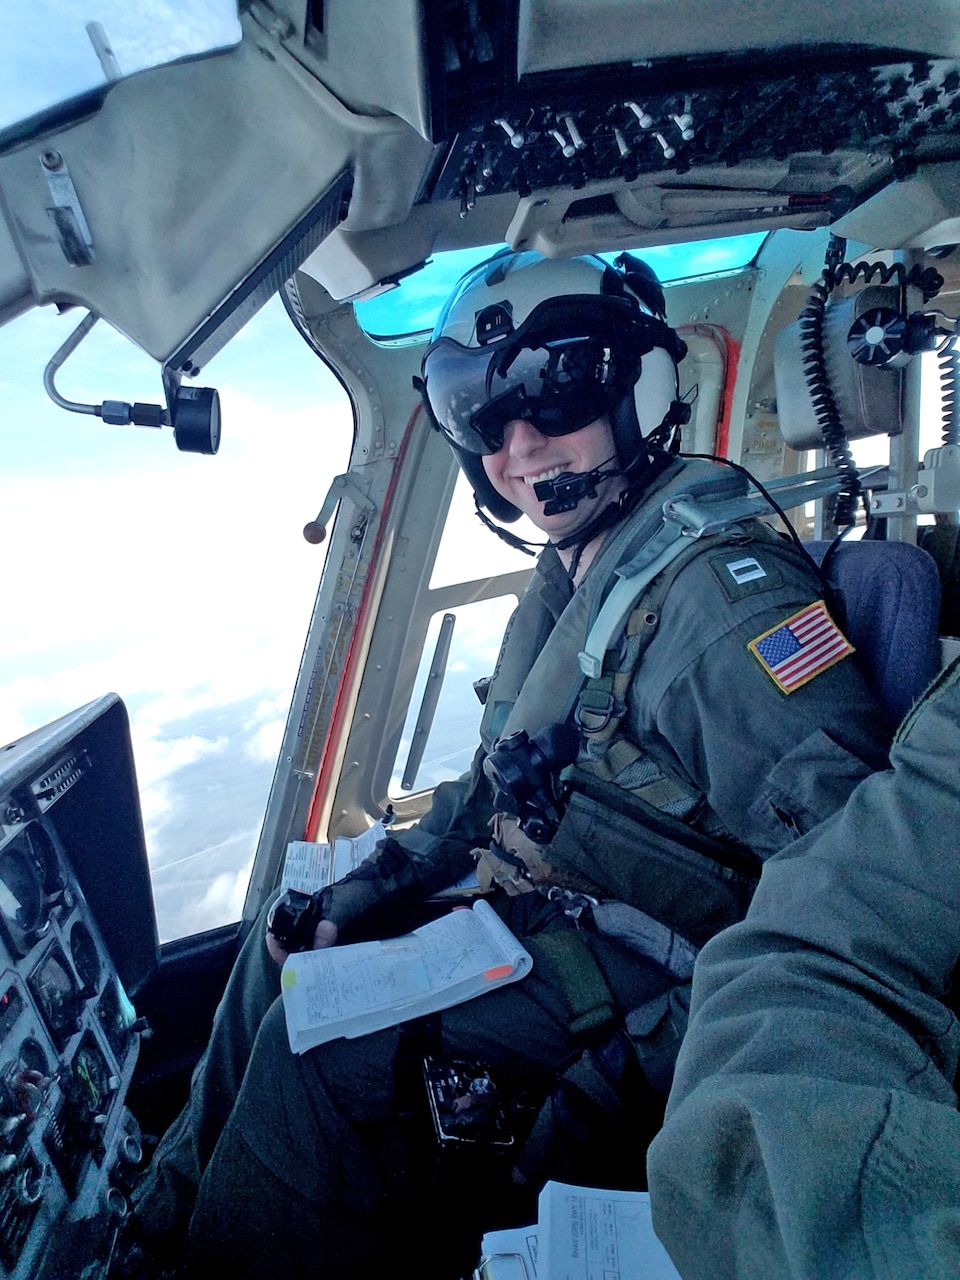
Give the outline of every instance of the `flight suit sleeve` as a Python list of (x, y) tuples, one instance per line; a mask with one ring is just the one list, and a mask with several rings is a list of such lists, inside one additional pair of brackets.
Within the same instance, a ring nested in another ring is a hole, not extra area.
[(687, 1280), (767, 1280), (768, 1276), (937, 1277), (960, 1275), (960, 1126), (954, 1084), (960, 1052), (960, 1026), (943, 1000), (953, 980), (960, 949), (960, 870), (955, 835), (960, 804), (960, 665), (942, 675), (897, 734), (889, 768), (860, 784), (841, 813), (767, 862), (747, 917), (706, 944), (696, 964), (689, 1029), (681, 1049), (664, 1127), (648, 1152), (649, 1185), (656, 1230)]
[(823, 596), (823, 586), (790, 546), (764, 542), (743, 542), (696, 559), (678, 576), (664, 603), (657, 633), (644, 658), (631, 692), (638, 723), (638, 738), (661, 763), (700, 790), (729, 833), (761, 856), (768, 856), (839, 809), (859, 781), (886, 764), (890, 727), (866, 685), (854, 655), (843, 656), (846, 644), (828, 616), (824, 625), (835, 630), (838, 659), (821, 661), (815, 654), (796, 685), (778, 678), (776, 659), (786, 643), (797, 643), (782, 629), (804, 617), (809, 606)]
[(471, 770), (456, 780), (439, 784), (433, 794), (431, 808), (414, 827), (383, 840), (362, 864), (324, 892), (323, 917), (334, 921), (340, 930), (359, 921), (371, 921), (378, 912), (417, 903), (464, 878), (475, 865), (470, 850), (489, 843), (489, 822), (492, 811), (492, 795), (482, 769), (483, 752), (479, 748)]

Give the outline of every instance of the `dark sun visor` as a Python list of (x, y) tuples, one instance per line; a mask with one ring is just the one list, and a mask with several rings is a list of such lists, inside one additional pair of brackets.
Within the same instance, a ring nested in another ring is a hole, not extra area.
[(643, 356), (656, 347), (664, 348), (676, 362), (686, 353), (686, 345), (666, 323), (639, 311), (629, 300), (591, 295), (570, 295), (540, 303), (517, 330), (470, 349), (449, 338), (440, 338), (429, 347), (422, 362), (423, 391), (436, 424), (452, 443), (475, 455), (496, 453), (502, 446), (505, 424), (517, 419), (525, 419), (545, 436), (561, 436), (579, 430), (611, 410), (633, 386), (641, 374)]

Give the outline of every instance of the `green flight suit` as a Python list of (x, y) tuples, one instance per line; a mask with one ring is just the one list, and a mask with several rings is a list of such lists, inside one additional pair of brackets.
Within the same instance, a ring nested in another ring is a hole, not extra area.
[[(287, 1048), (276, 975), (263, 948), (261, 921), (243, 949), (185, 1111), (163, 1143), (134, 1205), (148, 1233), (175, 1232), (203, 1176), (189, 1236), (196, 1273), (216, 1264), (236, 1275), (367, 1275), (394, 1209), (430, 1203), (411, 1186), (411, 1163), (397, 1125), (394, 1083), (397, 1031), (332, 1043), (295, 1058)], [(887, 731), (854, 661), (845, 659), (786, 694), (747, 646), (823, 595), (815, 572), (786, 540), (747, 520), (682, 566), (659, 609), (655, 632), (632, 681), (622, 726), (659, 771), (684, 787), (692, 824), (706, 815), (732, 845), (765, 857), (839, 808), (857, 782), (886, 761)], [(384, 905), (413, 903), (460, 878), (472, 864), (471, 849), (487, 844), (494, 800), (481, 763), (499, 734), (558, 720), (574, 701), (578, 652), (616, 573), (660, 523), (664, 498), (713, 484), (722, 470), (710, 464), (675, 462), (629, 518), (611, 532), (575, 593), (554, 550), (547, 548), (510, 625), (488, 694), (478, 754), (469, 775), (437, 787), (430, 812), (416, 827), (385, 843), (363, 867), (327, 892), (326, 913), (348, 937), (351, 929), (382, 917)], [(535, 956), (530, 977), (441, 1015), (444, 1049), (487, 1060), (505, 1082), (545, 1096), (584, 1043), (572, 1030), (571, 1000), (550, 959), (543, 935), (574, 929), (571, 920), (535, 893), (508, 900), (500, 893), (498, 908)], [(683, 1022), (682, 982), (669, 969), (614, 937), (578, 932), (608, 983), (617, 1015), (652, 1004), (651, 1030), (668, 1025), (665, 1089)], [(681, 918), (696, 923), (695, 892), (677, 892)], [(628, 889), (645, 910), (644, 878), (631, 864)], [(603, 822), (582, 855), (604, 852)], [(599, 884), (612, 899), (625, 896), (622, 883)], [(642, 865), (631, 843), (625, 861)]]
[(960, 1274), (960, 1120), (955, 1093), (960, 1027), (948, 1004), (960, 951), (960, 663), (940, 675), (897, 732), (889, 769), (862, 782), (840, 813), (768, 862), (746, 919), (708, 943), (697, 961), (689, 1032), (682, 1047), (664, 1127), (649, 1150), (649, 1183), (656, 1229), (686, 1280), (952, 1280)]

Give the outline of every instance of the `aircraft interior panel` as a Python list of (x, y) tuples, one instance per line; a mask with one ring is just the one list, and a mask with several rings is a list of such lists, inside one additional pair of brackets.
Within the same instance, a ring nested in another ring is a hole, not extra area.
[[(678, 391), (691, 416), (677, 438), (686, 453), (727, 457), (774, 493), (805, 540), (834, 537), (838, 475), (850, 476), (847, 441), (873, 441), (882, 461), (867, 463), (858, 517), (875, 542), (950, 540), (944, 599), (960, 585), (960, 366), (958, 321), (960, 129), (960, 0), (808, 7), (775, 0), (758, 23), (750, 5), (667, 0), (358, 0), (350, 4), (241, 3), (244, 40), (236, 49), (127, 77), (31, 129), (0, 130), (0, 324), (36, 304), (91, 311), (75, 333), (102, 318), (159, 362), (167, 406), (136, 406), (56, 404), (119, 425), (174, 426), (180, 395), (192, 379), (279, 289), (297, 334), (337, 377), (353, 410), (353, 451), (303, 535), (318, 546), (317, 595), (247, 890), (243, 919), (159, 946), (126, 709), (112, 694), (0, 750), (0, 1280), (98, 1280), (107, 1275), (144, 1143), (177, 1113), (241, 936), (277, 884), (289, 840), (351, 838), (387, 812), (399, 828), (423, 814), (437, 780), (418, 768), (432, 723), (445, 721), (425, 686), (451, 672), (474, 605), (509, 611), (527, 581), (528, 562), (472, 565), (455, 503), (456, 462), (412, 390), (432, 321), (395, 329), (365, 329), (362, 307), (424, 286), (420, 270), (448, 249), (534, 248), (548, 256), (664, 249), (756, 232), (749, 261), (665, 278), (668, 318), (689, 347)], [(927, 369), (939, 358), (943, 444), (920, 458), (921, 354)], [(487, 667), (464, 668), (472, 751)], [(435, 578), (446, 522), (461, 544), (452, 579)], [(820, 409), (828, 380), (845, 430)], [(938, 620), (945, 636), (960, 634), (956, 608)], [(71, 340), (50, 356), (50, 384)]]
[[(126, 1194), (142, 1160), (141, 1132), (125, 1103), (143, 1029), (128, 994), (147, 973), (144, 959), (156, 945), (152, 916), (138, 914), (136, 886), (145, 856), (132, 770), (122, 768), (129, 752), (125, 710), (116, 695), (111, 695), (7, 747), (0, 755), (0, 1275), (14, 1279), (94, 1275), (107, 1266), (116, 1233), (127, 1212)], [(108, 882), (115, 888), (108, 908), (104, 890)]]

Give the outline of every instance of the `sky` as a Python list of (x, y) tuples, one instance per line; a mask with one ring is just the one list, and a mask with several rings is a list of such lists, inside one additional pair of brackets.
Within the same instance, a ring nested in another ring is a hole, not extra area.
[[(161, 937), (171, 938), (238, 919), (325, 551), (304, 541), (301, 527), (316, 516), (333, 476), (347, 467), (352, 429), (351, 412), (339, 384), (307, 347), (275, 297), (205, 369), (200, 382), (220, 389), (223, 417), (223, 442), (216, 458), (178, 453), (171, 431), (116, 427), (54, 407), (41, 385), (44, 366), (82, 317), (39, 308), (0, 328), (0, 538), (7, 549), (8, 576), (0, 632), (0, 745), (111, 690), (121, 694), (130, 718)], [(83, 29), (87, 21), (101, 21), (124, 71), (236, 39), (235, 6), (222, 0), (186, 5), (118, 0), (5, 0), (0, 65), (0, 126), (101, 81), (102, 72)], [(163, 401), (159, 366), (101, 321), (59, 372), (56, 386), (71, 401)]]
[(2, 0), (3, 31), (0, 46), (0, 128), (76, 94), (102, 84), (105, 76), (86, 30), (87, 23), (100, 22), (122, 72), (126, 75), (173, 59), (231, 45), (240, 39), (235, 0), (135, 0)]

